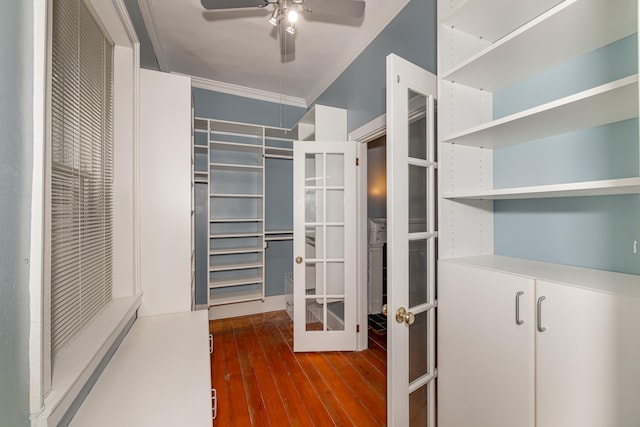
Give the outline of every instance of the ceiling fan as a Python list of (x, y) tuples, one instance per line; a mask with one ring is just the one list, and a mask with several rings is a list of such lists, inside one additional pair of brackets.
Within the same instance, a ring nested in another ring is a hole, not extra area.
[(324, 15), (338, 16), (348, 18), (360, 18), (364, 15), (365, 5), (365, 0), (201, 0), (202, 6), (207, 10), (218, 10), (248, 8), (264, 8), (273, 4), (273, 11), (268, 22), (278, 28), (278, 36), (280, 44), (280, 50), (283, 57), (293, 54), (295, 50), (295, 43), (296, 23), (301, 13), (306, 12), (313, 12)]

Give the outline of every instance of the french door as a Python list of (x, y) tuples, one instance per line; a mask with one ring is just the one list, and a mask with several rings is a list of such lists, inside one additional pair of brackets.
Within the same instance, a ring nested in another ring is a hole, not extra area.
[(388, 55), (387, 61), (387, 254), (388, 302), (385, 311), (388, 317), (387, 336), (387, 377), (388, 425), (398, 427), (411, 426), (435, 426), (435, 305), (435, 260), (436, 256), (435, 201), (435, 148), (434, 133), (436, 76), (394, 55)]
[(305, 142), (295, 141), (294, 147), (294, 283), (293, 287), (294, 333), (294, 351), (334, 351), (355, 350), (357, 341), (356, 320), (356, 187), (356, 144), (349, 142)]

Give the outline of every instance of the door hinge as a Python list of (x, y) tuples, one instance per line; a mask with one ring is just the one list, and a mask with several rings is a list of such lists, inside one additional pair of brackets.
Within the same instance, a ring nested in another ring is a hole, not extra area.
[(360, 331), (360, 326), (358, 323), (356, 326), (356, 332), (359, 333)]
[(359, 159), (360, 158), (356, 157), (356, 166), (359, 166), (360, 162), (359, 163)]

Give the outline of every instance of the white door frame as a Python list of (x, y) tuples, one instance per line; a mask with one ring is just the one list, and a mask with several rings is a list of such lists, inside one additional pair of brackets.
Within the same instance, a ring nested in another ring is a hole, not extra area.
[(357, 235), (357, 270), (358, 282), (357, 321), (361, 326), (357, 341), (357, 351), (368, 349), (368, 288), (367, 283), (368, 271), (367, 266), (368, 244), (367, 215), (367, 144), (386, 134), (386, 114), (382, 114), (349, 134), (347, 140), (357, 142), (356, 154), (359, 159), (359, 166), (356, 173)]

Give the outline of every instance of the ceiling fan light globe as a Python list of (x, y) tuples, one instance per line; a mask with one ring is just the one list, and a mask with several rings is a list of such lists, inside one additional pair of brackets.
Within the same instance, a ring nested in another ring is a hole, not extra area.
[(287, 16), (288, 21), (292, 24), (296, 23), (299, 17), (299, 16), (298, 12), (292, 9), (288, 11)]

